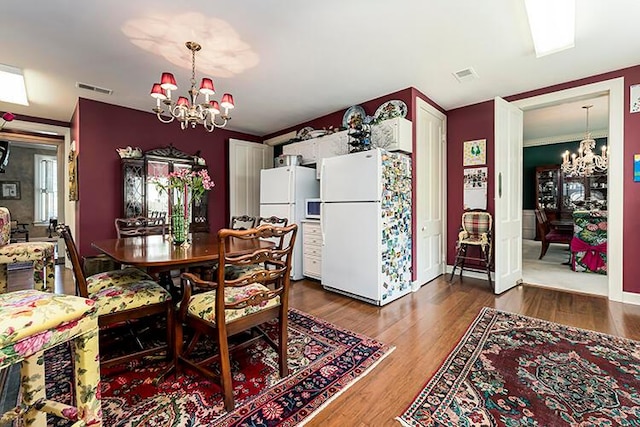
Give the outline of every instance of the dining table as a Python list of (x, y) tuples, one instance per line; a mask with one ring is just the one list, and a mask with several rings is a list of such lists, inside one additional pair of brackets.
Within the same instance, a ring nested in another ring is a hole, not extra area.
[[(116, 238), (97, 241), (92, 243), (93, 247), (119, 263), (133, 266), (144, 269), (152, 276), (159, 279), (161, 284), (169, 286), (170, 276), (166, 273), (172, 270), (182, 270), (194, 267), (212, 265), (219, 257), (219, 241), (217, 233), (191, 233), (187, 242), (181, 245), (174, 244), (169, 235), (152, 235)], [(232, 237), (228, 237), (225, 243), (227, 254), (235, 256), (250, 253), (258, 249), (271, 247), (275, 244), (270, 241), (254, 239), (246, 240)]]

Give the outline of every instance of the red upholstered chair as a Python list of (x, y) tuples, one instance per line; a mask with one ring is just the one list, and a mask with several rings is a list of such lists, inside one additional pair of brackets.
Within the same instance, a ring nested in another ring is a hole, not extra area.
[(569, 245), (573, 236), (573, 230), (557, 228), (553, 227), (547, 217), (543, 209), (536, 208), (535, 213), (537, 220), (538, 231), (542, 242), (541, 251), (539, 259), (543, 258), (547, 251), (550, 243), (560, 243)]

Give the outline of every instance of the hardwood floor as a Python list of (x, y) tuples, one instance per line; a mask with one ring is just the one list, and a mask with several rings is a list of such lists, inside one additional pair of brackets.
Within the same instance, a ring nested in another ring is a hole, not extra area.
[[(383, 307), (378, 307), (323, 290), (318, 281), (306, 280), (294, 282), (290, 295), (290, 306), (341, 326), (375, 338), (395, 347), (394, 351), (383, 360), (366, 376), (353, 385), (314, 417), (307, 426), (399, 426), (394, 418), (403, 412), (460, 339), (481, 308), (486, 306), (569, 325), (640, 340), (640, 306), (609, 302), (606, 298), (558, 291), (530, 286), (520, 286), (498, 296), (494, 295), (485, 281), (470, 278), (456, 279), (451, 285), (442, 276), (417, 291)], [(56, 290), (73, 291), (72, 273), (68, 270), (63, 272), (57, 271)], [(12, 279), (10, 274), (10, 283), (20, 281), (18, 277)]]

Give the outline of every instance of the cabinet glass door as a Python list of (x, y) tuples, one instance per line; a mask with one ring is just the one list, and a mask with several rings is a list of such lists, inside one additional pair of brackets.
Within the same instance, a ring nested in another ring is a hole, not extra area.
[(156, 213), (164, 213), (167, 218), (169, 217), (169, 197), (168, 193), (159, 191), (155, 183), (157, 181), (161, 182), (164, 185), (168, 185), (168, 175), (170, 171), (170, 165), (168, 162), (154, 161), (151, 160), (147, 162), (147, 181), (146, 185), (147, 195), (147, 215), (150, 216)]

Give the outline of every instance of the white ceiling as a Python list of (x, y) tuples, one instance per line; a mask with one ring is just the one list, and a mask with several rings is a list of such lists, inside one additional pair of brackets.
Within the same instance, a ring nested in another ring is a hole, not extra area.
[[(575, 48), (541, 58), (535, 56), (522, 0), (461, 0), (435, 1), (413, 0), (327, 0), (323, 1), (249, 0), (235, 1), (199, 0), (125, 0), (96, 1), (76, 0), (21, 0), (5, 5), (0, 16), (1, 63), (23, 68), (31, 106), (25, 107), (0, 102), (0, 110), (69, 122), (78, 96), (147, 111), (154, 106), (148, 91), (163, 71), (173, 72), (178, 82), (178, 95), (185, 95), (190, 77), (190, 60), (183, 42), (194, 39), (204, 46), (197, 56), (197, 80), (206, 75), (213, 77), (219, 95), (231, 91), (237, 104), (229, 128), (261, 136), (413, 85), (446, 110), (639, 64), (640, 44), (637, 22), (640, 11), (638, 0), (577, 0)], [(451, 73), (472, 66), (480, 79), (460, 84)], [(114, 90), (112, 95), (101, 95), (74, 87), (77, 81)], [(578, 105), (576, 115), (580, 119), (574, 126), (584, 131), (584, 114)]]

